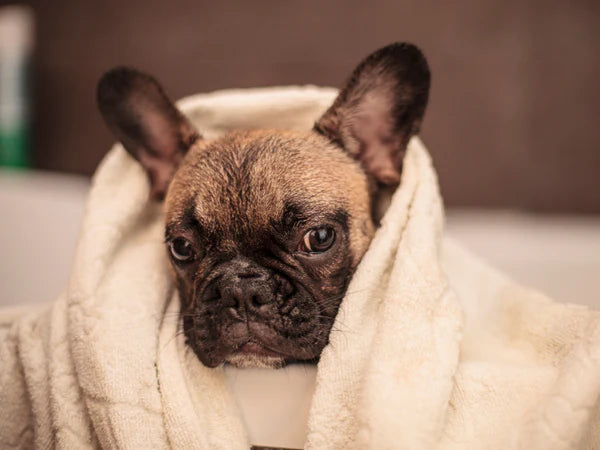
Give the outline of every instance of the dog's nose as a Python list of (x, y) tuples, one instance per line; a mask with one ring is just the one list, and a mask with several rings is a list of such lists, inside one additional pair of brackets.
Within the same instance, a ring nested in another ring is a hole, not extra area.
[(219, 275), (205, 293), (208, 298), (213, 298), (221, 308), (229, 310), (237, 319), (243, 319), (249, 314), (257, 315), (268, 314), (273, 308), (269, 305), (276, 301), (277, 291), (277, 277), (271, 270), (244, 256), (238, 256), (228, 261), (223, 263), (216, 269)]
[(235, 258), (225, 261), (213, 269), (213, 281), (207, 285), (200, 295), (200, 300), (215, 312), (225, 312), (239, 320), (250, 319), (254, 320), (277, 315), (279, 307), (283, 307), (295, 292), (295, 288), (286, 276), (260, 264), (247, 257), (237, 255)]
[(275, 300), (275, 295), (273, 291), (272, 283), (266, 275), (256, 272), (249, 273), (243, 272), (234, 277), (222, 281), (218, 287), (223, 307), (227, 307), (242, 315), (248, 312), (260, 312), (267, 305), (271, 303)]

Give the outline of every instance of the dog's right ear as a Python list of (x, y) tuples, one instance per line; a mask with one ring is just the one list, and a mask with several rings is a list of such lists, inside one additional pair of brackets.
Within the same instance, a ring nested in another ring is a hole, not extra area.
[(130, 68), (118, 67), (104, 74), (97, 86), (97, 101), (100, 112), (108, 126), (129, 153), (137, 159), (147, 171), (151, 186), (151, 198), (162, 199), (166, 193), (168, 185), (180, 162), (194, 142), (199, 138), (199, 134), (191, 124), (169, 99), (156, 81), (150, 76)]

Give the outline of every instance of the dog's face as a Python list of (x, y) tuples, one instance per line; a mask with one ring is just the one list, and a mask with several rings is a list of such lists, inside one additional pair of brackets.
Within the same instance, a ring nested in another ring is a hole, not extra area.
[(364, 252), (373, 233), (373, 224), (370, 217), (367, 179), (357, 163), (317, 133), (299, 133), (276, 131), (234, 132), (213, 142), (198, 142), (187, 154), (169, 187), (166, 199), (166, 233), (174, 273), (183, 305), (183, 325), (189, 343), (206, 365), (215, 366), (226, 360), (240, 365), (259, 362), (280, 365), (284, 360), (309, 360), (317, 357), (324, 345), (352, 271)]
[(403, 155), (409, 138), (418, 131), (428, 98), (429, 72), (424, 57), (414, 46), (393, 44), (372, 54), (360, 64), (329, 110), (317, 121), (312, 131), (298, 132), (275, 130), (235, 131), (215, 140), (205, 140), (175, 107), (152, 78), (131, 69), (116, 69), (103, 76), (98, 89), (99, 108), (108, 124), (126, 148), (145, 167), (149, 175), (152, 197), (165, 200), (166, 244), (174, 279), (181, 301), (181, 318), (188, 343), (205, 366), (214, 367), (226, 362), (242, 366), (278, 367), (288, 362), (316, 360), (327, 343), (329, 333), (352, 274), (371, 241), (377, 222), (379, 203), (399, 182)]

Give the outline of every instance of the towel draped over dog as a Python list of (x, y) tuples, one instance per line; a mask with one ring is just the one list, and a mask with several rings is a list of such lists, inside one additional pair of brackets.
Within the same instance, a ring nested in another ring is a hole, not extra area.
[[(405, 157), (401, 183), (374, 238), (352, 280), (319, 363), (304, 447), (314, 449), (376, 448), (427, 449), (539, 449), (600, 448), (600, 314), (582, 306), (553, 302), (542, 294), (515, 284), (443, 236), (443, 207), (430, 157), (419, 139), (412, 138)], [(227, 385), (223, 368), (205, 368), (185, 345), (178, 320), (179, 302), (169, 278), (161, 205), (148, 200), (149, 189), (145, 171), (117, 144), (103, 161), (94, 177), (68, 286), (53, 304), (26, 311), (0, 311), (0, 448), (157, 448), (248, 449), (251, 443), (238, 405)], [(207, 139), (234, 129), (263, 128), (309, 129), (337, 94), (332, 88), (296, 87), (224, 91), (184, 99), (179, 105)]]

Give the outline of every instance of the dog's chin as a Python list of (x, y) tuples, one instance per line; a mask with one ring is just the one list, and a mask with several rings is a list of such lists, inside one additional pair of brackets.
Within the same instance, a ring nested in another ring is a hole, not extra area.
[(284, 367), (286, 364), (285, 358), (281, 356), (271, 356), (235, 353), (226, 358), (225, 362), (235, 367), (244, 369), (249, 368), (254, 368), (277, 369)]
[(283, 367), (285, 364), (285, 360), (284, 356), (274, 351), (268, 349), (262, 345), (251, 341), (243, 345), (225, 359), (225, 362), (239, 368), (268, 368), (277, 369)]

